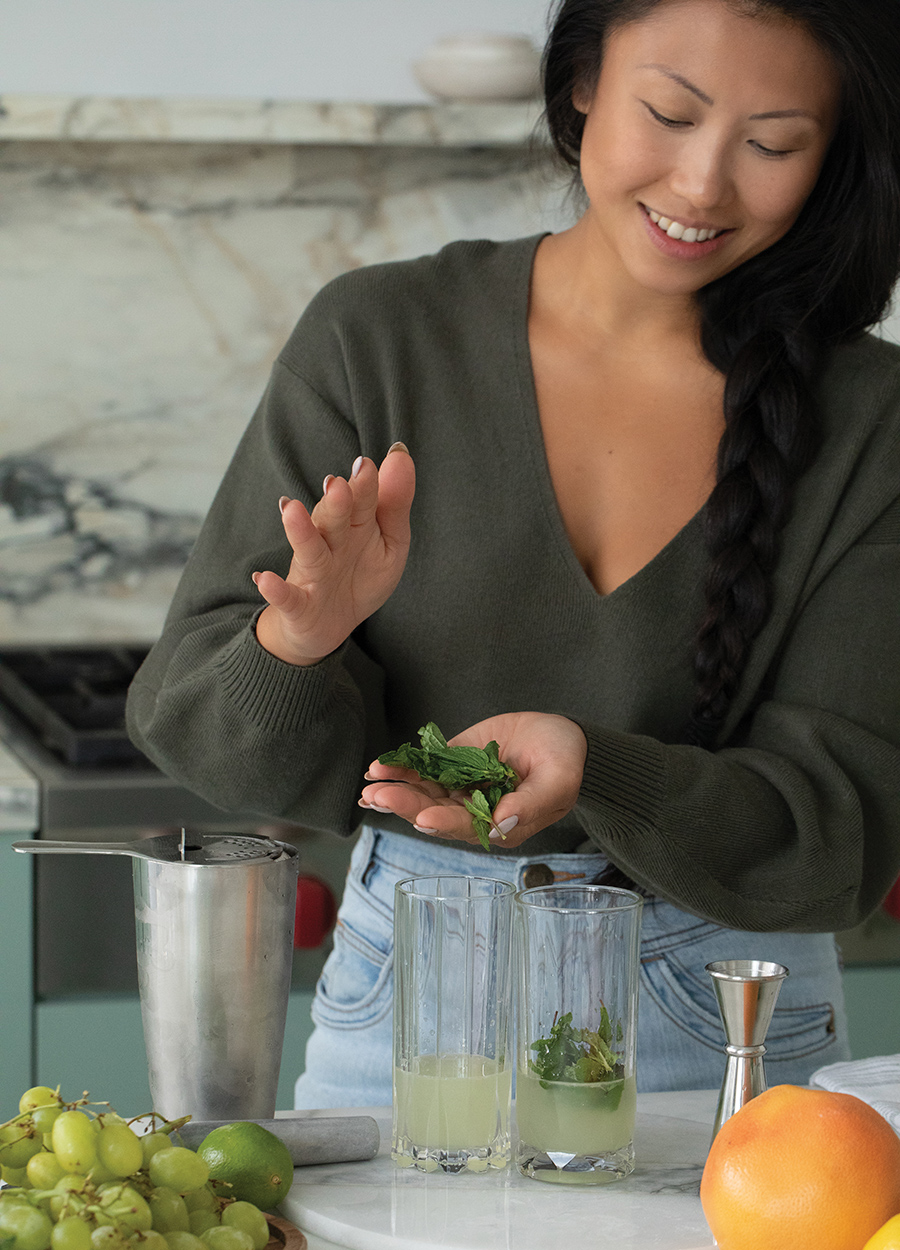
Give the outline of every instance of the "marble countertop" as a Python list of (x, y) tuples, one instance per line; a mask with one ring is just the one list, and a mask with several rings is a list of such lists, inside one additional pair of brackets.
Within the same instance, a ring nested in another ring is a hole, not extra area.
[(152, 141), (184, 142), (453, 147), (520, 147), (528, 143), (540, 115), (541, 105), (535, 101), (495, 103), (441, 103), (417, 105), (246, 99), (99, 97), (9, 94), (0, 97), (0, 140), (73, 140), (99, 142)]
[(293, 1187), (280, 1210), (307, 1234), (310, 1250), (432, 1250), (558, 1250), (564, 1243), (606, 1250), (713, 1250), (713, 1242), (699, 1202), (699, 1183), (709, 1144), (718, 1091), (639, 1094), (635, 1141), (637, 1161), (634, 1173), (624, 1181), (591, 1189), (544, 1184), (523, 1178), (512, 1166), (507, 1172), (475, 1175), (422, 1174), (395, 1168), (390, 1159), (390, 1109), (358, 1109), (352, 1113), (375, 1115), (382, 1137), (379, 1155), (370, 1162), (297, 1168)]

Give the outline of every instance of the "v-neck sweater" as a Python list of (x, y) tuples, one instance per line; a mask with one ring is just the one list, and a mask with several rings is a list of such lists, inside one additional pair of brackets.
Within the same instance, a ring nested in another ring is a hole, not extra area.
[[(360, 269), (332, 282), (311, 302), (273, 368), (269, 386), (223, 480), (172, 604), (164, 631), (133, 683), (128, 710), (131, 736), (161, 768), (226, 810), (247, 810), (349, 837), (363, 819), (357, 801), (368, 761), (414, 736), (431, 719), (449, 736), (491, 715), (521, 710), (559, 712), (580, 724), (589, 743), (583, 785), (574, 811), (508, 854), (572, 851), (588, 839), (642, 886), (691, 913), (738, 929), (814, 931), (850, 927), (875, 908), (900, 871), (900, 349), (867, 335), (834, 352), (817, 386), (823, 441), (817, 460), (799, 484), (774, 575), (774, 600), (713, 751), (683, 744), (693, 693), (691, 657), (706, 563), (702, 511), (633, 577), (605, 596), (595, 590), (568, 541), (545, 455), (528, 346), (527, 315), (535, 239), (461, 242), (429, 257)], [(284, 494), (314, 506), (327, 473), (347, 474), (359, 453), (379, 461), (398, 439), (408, 445), (418, 467), (409, 558), (397, 590), (336, 652), (308, 669), (286, 664), (260, 647), (253, 629), (261, 604), (250, 575), (260, 568), (286, 573), (290, 557), (276, 502)], [(400, 818), (378, 815), (379, 825), (416, 837)]]

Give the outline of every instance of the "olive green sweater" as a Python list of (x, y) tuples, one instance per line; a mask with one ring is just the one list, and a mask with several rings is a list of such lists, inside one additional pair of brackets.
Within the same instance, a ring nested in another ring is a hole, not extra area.
[[(590, 746), (579, 802), (570, 816), (527, 842), (521, 851), (571, 850), (588, 838), (636, 881), (688, 911), (740, 929), (827, 930), (851, 926), (876, 907), (900, 870), (900, 350), (868, 336), (835, 353), (818, 387), (825, 443), (800, 485), (775, 576), (773, 611), (753, 650), (716, 751), (680, 745), (692, 700), (691, 647), (705, 562), (700, 514), (636, 575), (606, 597), (596, 593), (572, 551), (558, 509), (543, 448), (525, 324), (535, 238), (508, 243), (463, 242), (419, 260), (362, 269), (334, 281), (313, 300), (274, 367), (269, 387), (224, 479), (173, 603), (165, 631), (133, 683), (128, 717), (133, 738), (160, 767), (225, 809), (248, 810), (348, 836), (359, 826), (361, 776), (372, 757), (411, 738), (428, 718), (451, 735), (492, 714), (523, 709), (561, 712), (583, 725)], [(379, 461), (396, 439), (407, 443), (417, 463), (409, 561), (398, 589), (340, 650), (310, 669), (295, 668), (271, 656), (255, 640), (254, 620), (262, 604), (250, 576), (255, 569), (287, 570), (290, 556), (276, 502), (283, 493), (314, 505), (326, 473), (346, 474), (360, 452)], [(387, 815), (379, 823), (412, 834), (410, 825)]]

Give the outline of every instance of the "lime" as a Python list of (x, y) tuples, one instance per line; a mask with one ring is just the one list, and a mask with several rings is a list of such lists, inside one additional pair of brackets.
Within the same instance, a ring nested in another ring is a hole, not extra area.
[(229, 1196), (252, 1204), (263, 1210), (270, 1210), (285, 1198), (293, 1181), (293, 1163), (288, 1149), (279, 1138), (260, 1125), (252, 1122), (239, 1122), (214, 1128), (199, 1146), (197, 1153), (210, 1167), (210, 1180), (230, 1183)]

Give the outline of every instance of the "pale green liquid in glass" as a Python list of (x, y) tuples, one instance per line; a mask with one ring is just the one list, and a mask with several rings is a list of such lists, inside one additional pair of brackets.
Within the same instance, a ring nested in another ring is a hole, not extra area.
[(509, 1103), (511, 1092), (511, 1068), (499, 1069), (497, 1062), (478, 1055), (419, 1056), (415, 1073), (394, 1068), (394, 1086), (396, 1135), (420, 1146), (453, 1152), (483, 1148), (508, 1132)]
[(516, 1114), (519, 1140), (530, 1147), (545, 1152), (592, 1156), (604, 1155), (620, 1150), (631, 1142), (634, 1130), (636, 1106), (636, 1082), (634, 1076), (612, 1086), (602, 1083), (547, 1082), (546, 1090), (534, 1074), (520, 1072), (517, 1077), (516, 1096)]

